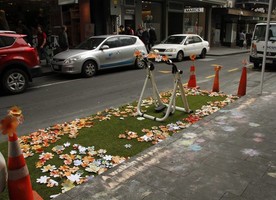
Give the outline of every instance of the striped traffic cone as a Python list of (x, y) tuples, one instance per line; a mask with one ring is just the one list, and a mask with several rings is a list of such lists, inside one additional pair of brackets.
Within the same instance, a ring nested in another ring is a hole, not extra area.
[(214, 67), (215, 71), (215, 76), (213, 86), (212, 92), (219, 92), (219, 72), (221, 68), (222, 67), (218, 65)]
[(196, 83), (195, 67), (196, 66), (191, 66), (190, 69), (190, 79), (189, 79), (187, 87), (190, 88), (199, 88)]
[(16, 133), (15, 133), (11, 136), (9, 136), (8, 151), (8, 187), (10, 200), (34, 200), (31, 182), (28, 169), (21, 149), (19, 143)]
[(7, 172), (6, 163), (4, 158), (2, 154), (1, 153), (0, 151), (0, 193), (3, 192), (6, 187), (7, 179)]

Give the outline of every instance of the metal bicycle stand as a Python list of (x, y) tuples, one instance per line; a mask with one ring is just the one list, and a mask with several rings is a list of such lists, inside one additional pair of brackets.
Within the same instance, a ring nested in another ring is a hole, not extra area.
[[(172, 73), (174, 76), (174, 86), (172, 94), (170, 98), (169, 104), (164, 104), (161, 100), (152, 71), (154, 70), (154, 66), (151, 62), (142, 60), (146, 63), (147, 69), (147, 76), (138, 102), (137, 109), (138, 115), (142, 116), (143, 117), (157, 121), (163, 121), (167, 119), (170, 114), (175, 112), (175, 110), (183, 111), (187, 113), (191, 113), (192, 112), (189, 108), (188, 102), (185, 94), (181, 80), (181, 78), (180, 74), (182, 74), (182, 71), (177, 69), (176, 65), (174, 64), (170, 61), (167, 63), (172, 65)], [(152, 86), (154, 99), (155, 100), (155, 104), (156, 108), (158, 105), (158, 110), (161, 110), (167, 108), (165, 115), (161, 118), (155, 117), (151, 115), (142, 112), (141, 110), (141, 106), (143, 97), (148, 80), (150, 80)], [(177, 89), (179, 89), (181, 94), (181, 96), (184, 106), (184, 108), (176, 106), (175, 104), (176, 94)]]

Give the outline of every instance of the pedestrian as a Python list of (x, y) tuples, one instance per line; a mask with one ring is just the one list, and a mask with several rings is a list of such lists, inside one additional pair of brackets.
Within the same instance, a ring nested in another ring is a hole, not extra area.
[(119, 27), (119, 32), (117, 33), (122, 34), (126, 34), (124, 28), (123, 24), (122, 26), (121, 24)]
[(47, 65), (51, 64), (50, 63), (50, 59), (46, 49), (47, 40), (47, 36), (45, 32), (43, 32), (41, 26), (38, 26), (37, 29), (37, 36), (38, 44), (37, 49), (39, 53), (40, 60), (42, 60), (44, 57), (46, 60)]
[(143, 28), (141, 24), (140, 25), (139, 23), (138, 28), (136, 31), (136, 36), (138, 36), (140, 40), (141, 39), (142, 39)]
[(10, 30), (9, 27), (8, 23), (6, 19), (6, 15), (4, 10), (0, 10), (0, 30)]
[(154, 28), (151, 26), (149, 32), (149, 50), (151, 50), (152, 46), (154, 46), (155, 43), (157, 39), (156, 33)]
[(129, 35), (134, 35), (134, 30), (128, 25), (126, 29), (126, 34)]
[(144, 27), (143, 29), (142, 36), (142, 40), (145, 45), (148, 52), (149, 52), (149, 47), (148, 49), (149, 41), (149, 33)]
[(239, 44), (240, 48), (244, 48), (242, 47), (246, 46), (246, 36), (244, 32), (245, 31), (241, 31), (239, 34)]
[(69, 46), (67, 31), (67, 28), (64, 24), (61, 28), (61, 31), (59, 35), (59, 40), (58, 44), (59, 42), (60, 51), (64, 51), (68, 50)]

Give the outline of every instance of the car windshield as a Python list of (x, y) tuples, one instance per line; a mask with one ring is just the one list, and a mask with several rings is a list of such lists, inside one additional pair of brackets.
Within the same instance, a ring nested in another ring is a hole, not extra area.
[[(258, 25), (258, 27), (257, 25), (253, 36), (253, 40), (256, 40), (265, 41), (266, 25)], [(276, 25), (270, 25), (269, 30), (269, 35), (268, 39), (271, 40), (276, 40)]]
[(185, 36), (170, 36), (162, 43), (167, 44), (181, 44), (181, 42), (187, 37)]
[(107, 38), (90, 38), (86, 40), (81, 43), (74, 48), (76, 49), (91, 50), (96, 48)]

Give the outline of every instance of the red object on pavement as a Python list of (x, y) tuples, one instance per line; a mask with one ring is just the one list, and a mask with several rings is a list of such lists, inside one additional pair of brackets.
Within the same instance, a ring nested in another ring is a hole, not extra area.
[(191, 88), (199, 88), (196, 83), (195, 67), (196, 66), (191, 66), (190, 69), (190, 78), (188, 82), (188, 86), (186, 87)]
[(245, 95), (246, 94), (247, 78), (247, 68), (245, 67), (243, 67), (241, 76), (237, 95), (238, 96), (240, 97)]
[(34, 199), (31, 182), (28, 169), (20, 147), (17, 135), (15, 133), (11, 136), (9, 136), (8, 151), (8, 184), (9, 196), (10, 200), (34, 200)]

